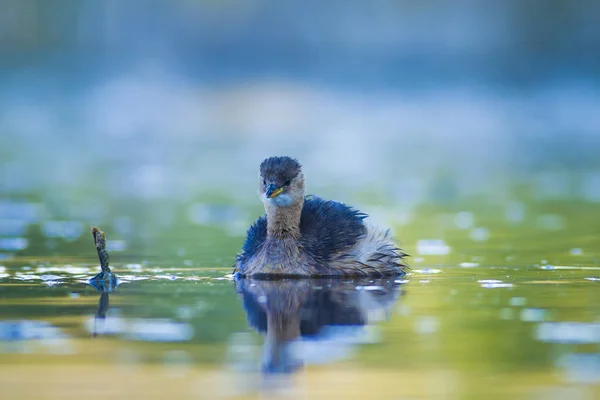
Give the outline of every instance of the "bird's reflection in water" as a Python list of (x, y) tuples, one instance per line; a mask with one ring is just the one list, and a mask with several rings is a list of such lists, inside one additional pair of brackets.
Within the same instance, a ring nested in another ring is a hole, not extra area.
[(96, 337), (101, 329), (100, 325), (104, 322), (109, 306), (109, 300), (110, 294), (122, 283), (117, 276), (111, 272), (107, 273), (101, 272), (101, 273), (85, 282), (96, 289), (100, 294), (98, 305), (94, 320), (94, 324), (93, 337)]
[[(289, 280), (263, 280), (241, 279), (235, 281), (237, 292), (240, 294), (249, 324), (266, 337), (262, 351), (261, 372), (265, 377), (277, 375), (281, 377), (297, 371), (304, 365), (311, 362), (323, 363), (333, 360), (340, 355), (334, 353), (335, 344), (357, 344), (356, 331), (389, 316), (390, 310), (402, 292), (401, 287), (402, 281), (390, 278), (386, 279), (343, 280), (335, 279)], [(309, 347), (320, 342), (326, 345), (311, 353)]]

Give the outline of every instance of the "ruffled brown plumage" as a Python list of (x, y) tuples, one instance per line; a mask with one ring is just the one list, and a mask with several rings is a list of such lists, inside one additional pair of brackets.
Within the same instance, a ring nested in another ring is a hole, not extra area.
[(304, 176), (298, 161), (287, 157), (274, 157), (266, 160), (261, 164), (259, 178), (259, 195), (264, 204), (266, 213), (249, 228), (244, 246), (235, 263), (234, 272), (243, 276), (266, 277), (373, 276), (404, 275), (409, 269), (405, 261), (407, 256), (394, 242), (389, 230), (383, 230), (365, 223), (366, 215), (342, 203), (304, 196)]

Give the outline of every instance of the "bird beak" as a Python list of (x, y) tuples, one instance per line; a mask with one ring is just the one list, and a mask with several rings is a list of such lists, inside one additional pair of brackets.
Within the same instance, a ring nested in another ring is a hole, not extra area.
[(279, 188), (275, 185), (273, 184), (269, 184), (267, 187), (266, 194), (267, 198), (272, 198), (276, 197), (280, 194), (282, 193), (283, 189), (284, 188), (280, 187)]

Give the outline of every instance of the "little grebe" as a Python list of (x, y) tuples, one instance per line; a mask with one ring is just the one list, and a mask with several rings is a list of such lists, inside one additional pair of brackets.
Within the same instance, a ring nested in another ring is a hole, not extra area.
[(324, 200), (315, 196), (304, 197), (305, 180), (299, 162), (289, 157), (273, 157), (264, 160), (260, 166), (259, 195), (264, 204), (266, 215), (259, 218), (248, 230), (246, 240), (234, 266), (234, 274), (242, 277), (269, 278), (273, 277), (376, 276), (403, 275), (409, 270), (404, 260), (407, 255), (395, 245), (388, 231), (365, 224), (366, 215), (340, 202)]

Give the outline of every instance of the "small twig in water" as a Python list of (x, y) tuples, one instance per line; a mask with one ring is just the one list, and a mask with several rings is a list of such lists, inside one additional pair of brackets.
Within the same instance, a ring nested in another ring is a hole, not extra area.
[(93, 226), (92, 229), (92, 233), (97, 251), (102, 271), (105, 274), (110, 274), (111, 270), (109, 266), (109, 262), (110, 258), (108, 251), (106, 249), (106, 237), (104, 232)]

